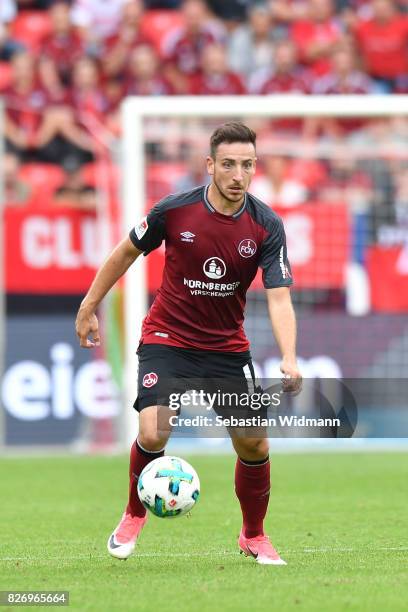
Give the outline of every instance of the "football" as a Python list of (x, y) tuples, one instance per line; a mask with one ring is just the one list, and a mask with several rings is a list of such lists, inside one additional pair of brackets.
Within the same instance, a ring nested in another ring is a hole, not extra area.
[(144, 468), (139, 477), (138, 484), (138, 494), (142, 503), (147, 509), (160, 518), (170, 518), (180, 516), (190, 511), (197, 502), (200, 492), (200, 483), (198, 475), (192, 466), (186, 461), (180, 458), (171, 456), (163, 456), (152, 461)]

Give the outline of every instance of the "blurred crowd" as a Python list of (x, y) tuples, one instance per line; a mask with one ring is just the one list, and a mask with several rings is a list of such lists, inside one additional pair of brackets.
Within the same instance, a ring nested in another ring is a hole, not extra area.
[[(101, 148), (116, 138), (120, 131), (119, 110), (121, 100), (128, 95), (154, 96), (180, 94), (206, 95), (243, 94), (269, 95), (278, 93), (333, 94), (408, 93), (408, 3), (400, 0), (133, 0), (0, 0), (0, 93), (6, 105), (5, 135), (8, 155), (6, 165), (6, 194), (11, 201), (22, 202), (31, 189), (29, 181), (23, 186), (20, 167), (31, 162), (62, 165), (65, 173), (54, 193), (58, 201), (74, 200), (79, 207), (92, 208), (95, 199), (91, 185), (79, 180), (81, 166), (92, 163)], [(271, 203), (282, 197), (285, 205), (293, 205), (309, 198), (313, 187), (303, 183), (283, 157), (264, 161), (264, 174), (254, 181), (260, 195)], [(308, 139), (345, 137), (370, 142), (376, 128), (358, 120), (349, 121), (301, 122), (292, 120), (273, 123), (273, 132), (301, 134)], [(369, 193), (378, 176), (351, 162), (333, 161), (331, 171), (321, 173), (319, 197), (336, 199), (344, 176), (353, 175), (349, 182), (354, 194)], [(388, 167), (382, 188), (392, 182), (391, 191), (407, 193), (407, 170), (402, 163), (399, 169)]]

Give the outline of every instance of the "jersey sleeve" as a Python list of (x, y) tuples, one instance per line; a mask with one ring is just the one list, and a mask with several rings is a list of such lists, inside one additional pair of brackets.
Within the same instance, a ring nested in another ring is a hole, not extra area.
[(291, 286), (293, 282), (291, 270), (287, 256), (286, 237), (282, 221), (278, 218), (266, 236), (262, 244), (260, 255), (259, 265), (262, 269), (263, 284), (265, 288), (273, 288), (287, 286)]
[(147, 216), (140, 220), (140, 222), (130, 231), (129, 236), (130, 239), (136, 248), (142, 251), (145, 256), (160, 246), (165, 236), (165, 212), (164, 207), (159, 203), (150, 210)]

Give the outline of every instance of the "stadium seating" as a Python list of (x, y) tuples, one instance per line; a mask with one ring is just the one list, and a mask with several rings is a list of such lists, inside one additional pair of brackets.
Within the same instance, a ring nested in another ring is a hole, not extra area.
[(63, 183), (65, 174), (61, 166), (53, 164), (34, 162), (22, 165), (19, 173), (21, 179), (26, 181), (32, 185), (34, 194), (38, 194), (40, 206), (45, 199), (48, 202), (55, 190)]
[(154, 44), (159, 52), (162, 52), (163, 48), (163, 40), (170, 32), (179, 28), (183, 24), (183, 20), (181, 16), (178, 12), (169, 10), (152, 10), (146, 12), (143, 16), (141, 26), (142, 30)]
[(82, 176), (85, 183), (94, 187), (98, 187), (100, 180), (100, 173), (103, 172), (103, 178), (107, 183), (107, 188), (117, 191), (119, 183), (119, 175), (120, 171), (119, 167), (109, 162), (108, 167), (104, 166), (102, 170), (98, 167), (98, 163), (92, 163), (92, 162), (82, 166)]
[(45, 36), (50, 33), (51, 29), (50, 19), (48, 13), (40, 11), (21, 11), (11, 25), (11, 33), (14, 39), (19, 41), (31, 50), (37, 50)]

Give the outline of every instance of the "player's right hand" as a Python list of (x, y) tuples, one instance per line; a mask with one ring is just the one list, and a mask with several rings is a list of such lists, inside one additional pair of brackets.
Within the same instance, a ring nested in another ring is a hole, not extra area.
[(76, 322), (76, 332), (80, 342), (80, 346), (84, 348), (93, 348), (100, 345), (99, 327), (98, 320), (95, 314), (87, 312), (85, 309), (80, 308), (77, 315)]

